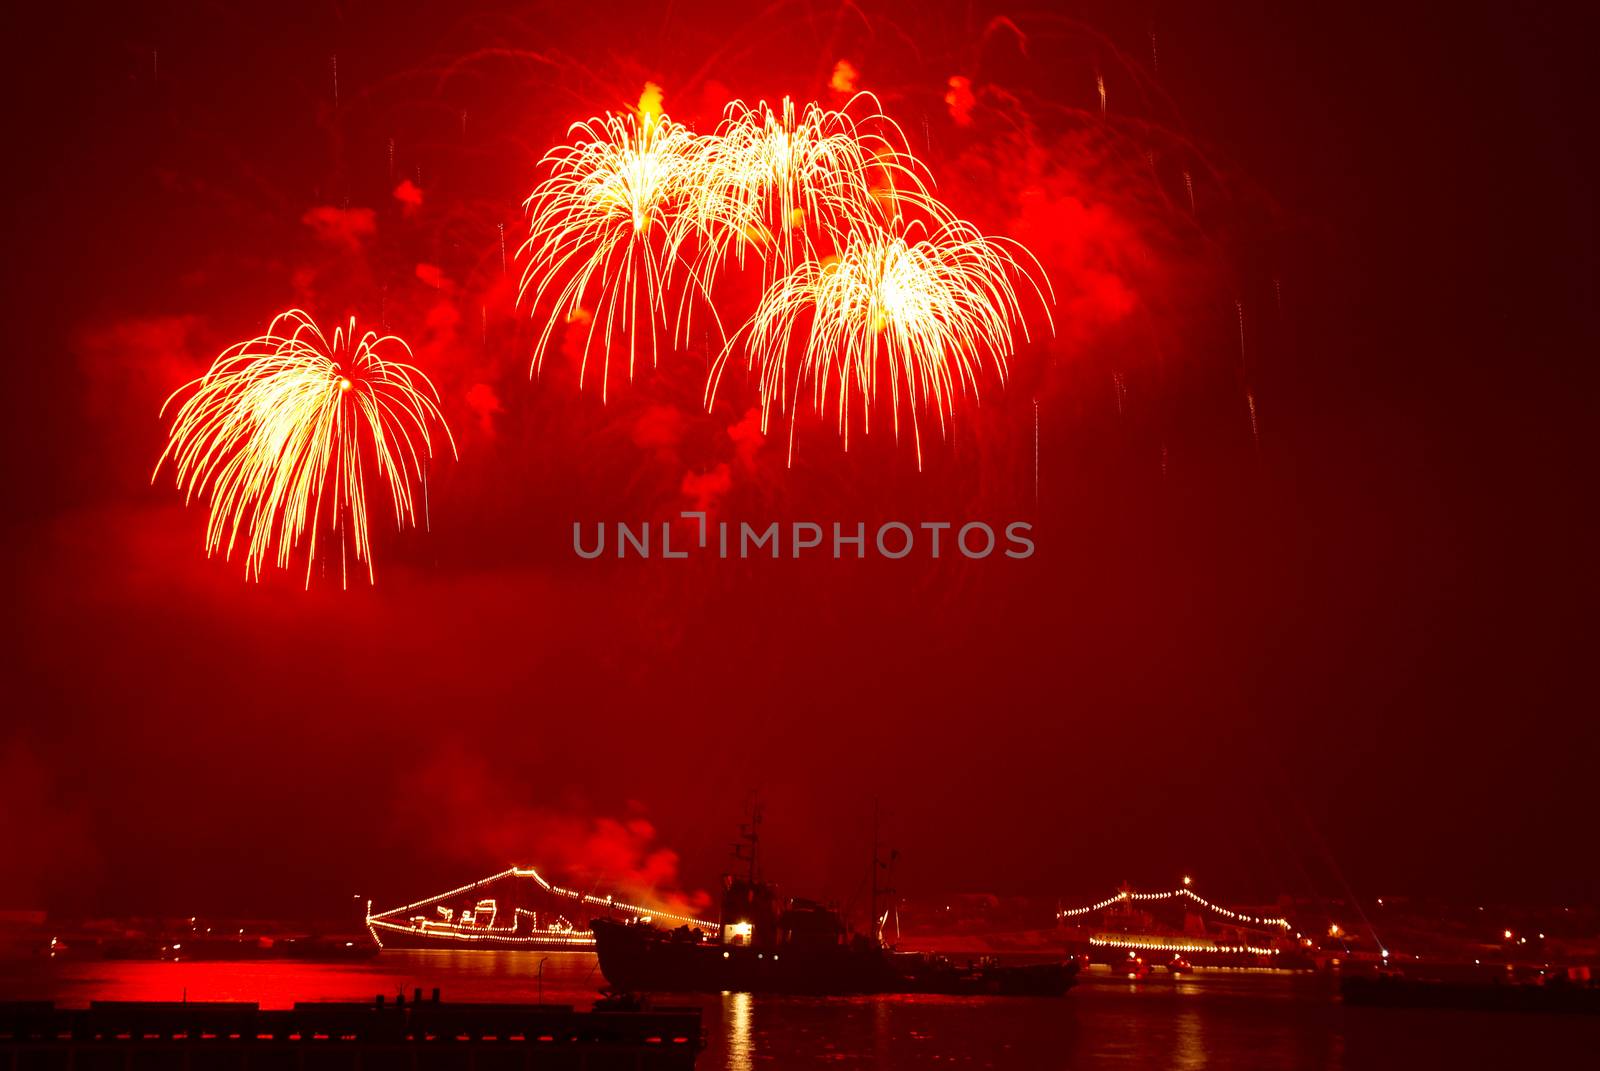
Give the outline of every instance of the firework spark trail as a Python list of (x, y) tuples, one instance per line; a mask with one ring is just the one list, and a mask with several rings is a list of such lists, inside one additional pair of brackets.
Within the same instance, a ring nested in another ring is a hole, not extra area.
[(387, 353), (412, 357), (403, 340), (369, 331), (358, 338), (354, 319), (329, 340), (306, 312), (292, 309), (275, 317), (265, 334), (224, 351), (206, 374), (176, 391), (163, 406), (162, 415), (178, 396), (192, 392), (179, 408), (151, 482), (170, 458), (187, 503), (200, 496), (209, 500), (206, 552), (230, 557), (244, 533), (246, 576), (259, 581), (269, 554), (285, 570), (302, 538), (307, 540), (306, 584), (309, 588), (321, 528), (339, 532), (341, 558), (350, 539), (373, 580), (366, 472), (369, 457), (390, 493), (397, 527), (417, 524), (413, 486), (427, 478), (426, 463), (433, 453), (432, 424), (437, 421), (454, 454), (455, 446), (438, 405), (438, 395), (428, 378), (408, 361), (390, 360)]
[[(803, 263), (769, 287), (744, 330), (749, 365), (758, 377), (765, 432), (774, 405), (791, 416), (789, 456), (792, 463), (794, 417), (799, 407), (788, 396), (809, 392), (814, 409), (822, 413), (833, 396), (841, 434), (848, 450), (852, 398), (861, 400), (863, 431), (870, 431), (870, 405), (887, 394), (897, 440), (903, 411), (910, 423), (919, 468), (922, 462), (920, 411), (932, 409), (943, 435), (958, 396), (980, 394), (980, 375), (990, 365), (1004, 383), (1017, 329), (1029, 337), (1013, 279), (1025, 278), (1044, 304), (1046, 294), (1001, 240), (985, 237), (968, 223), (950, 220), (923, 238), (918, 222), (899, 229), (863, 228), (850, 235), (837, 257)], [(707, 387), (707, 405), (711, 404), (735, 337), (719, 358)]]
[(1039, 506), (1040, 492), (1041, 445), (1040, 424), (1040, 409), (1038, 400), (1036, 396), (1033, 401), (1034, 433), (1034, 506)]
[(701, 153), (701, 138), (659, 112), (659, 97), (647, 91), (638, 113), (597, 117), (573, 125), (568, 133), (580, 135), (576, 143), (551, 150), (541, 163), (551, 172), (524, 203), (530, 217), (529, 236), (517, 252), (527, 262), (520, 285), (519, 302), (530, 295), (535, 314), (549, 295), (552, 299), (549, 317), (535, 345), (531, 372), (539, 370), (557, 322), (581, 319), (590, 290), (598, 291), (580, 366), (580, 388), (586, 376), (590, 350), (599, 331), (602, 350), (602, 400), (608, 392), (611, 341), (620, 334), (628, 337), (628, 370), (630, 381), (635, 370), (638, 332), (648, 331), (653, 362), (658, 356), (657, 328), (666, 326), (666, 292), (678, 253), (673, 238), (673, 219), (694, 186), (694, 175)]
[(930, 194), (926, 170), (904, 147), (904, 134), (878, 109), (857, 122), (849, 113), (859, 100), (876, 109), (876, 98), (863, 92), (837, 111), (812, 103), (800, 108), (787, 97), (776, 110), (763, 101), (752, 108), (739, 101), (729, 105), (715, 136), (704, 140), (694, 200), (681, 221), (701, 246), (701, 276), (709, 280), (730, 256), (743, 268), (747, 249), (753, 248), (768, 268), (766, 283), (835, 243), (840, 236), (876, 223), (891, 223), (909, 207), (935, 218), (949, 216)]
[[(659, 90), (648, 85), (636, 112), (575, 123), (576, 141), (545, 156), (550, 173), (529, 198), (530, 235), (517, 254), (526, 258), (520, 296), (551, 311), (534, 349), (533, 371), (538, 371), (558, 319), (590, 321), (579, 370), (581, 388), (597, 333), (603, 353), (602, 400), (608, 391), (612, 339), (627, 334), (629, 379), (635, 374), (638, 334), (648, 330), (653, 361), (659, 356), (658, 331), (666, 329), (671, 283), (680, 269), (691, 281), (679, 298), (673, 342), (691, 337), (690, 309), (701, 299), (716, 318), (709, 294), (718, 272), (753, 255), (761, 262), (764, 294), (753, 316), (731, 338), (717, 325), (725, 344), (708, 369), (705, 404), (712, 406), (726, 360), (742, 336), (761, 394), (764, 432), (774, 407), (791, 414), (790, 458), (794, 431), (790, 396), (809, 391), (819, 413), (836, 402), (841, 433), (848, 449), (851, 407), (859, 402), (865, 431), (872, 404), (886, 399), (897, 439), (904, 410), (922, 464), (920, 413), (933, 410), (942, 433), (959, 397), (978, 394), (982, 371), (993, 365), (1002, 384), (1018, 327), (1028, 337), (1013, 279), (1021, 275), (1044, 302), (1038, 263), (1024, 249), (984, 236), (932, 196), (927, 170), (907, 149), (900, 129), (877, 110), (857, 121), (849, 111), (860, 100), (876, 109), (876, 98), (862, 93), (838, 111), (784, 99), (780, 105), (732, 103), (714, 135), (699, 137), (662, 115)], [(1020, 250), (1032, 269), (1024, 271), (1012, 249)]]

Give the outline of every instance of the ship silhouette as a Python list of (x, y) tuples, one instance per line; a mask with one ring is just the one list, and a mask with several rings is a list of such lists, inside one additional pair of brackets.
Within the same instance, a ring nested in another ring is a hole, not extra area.
[(883, 915), (878, 914), (878, 871), (883, 865), (874, 842), (871, 922), (866, 933), (851, 933), (840, 913), (808, 898), (780, 899), (776, 887), (760, 879), (757, 867), (760, 809), (743, 828), (739, 858), (749, 864), (745, 875), (724, 877), (721, 924), (716, 931), (685, 924), (669, 929), (651, 917), (595, 918), (590, 922), (603, 975), (614, 989), (635, 992), (740, 992), (821, 995), (897, 993), (1015, 996), (1060, 996), (1074, 984), (1077, 965), (1069, 961), (1006, 966), (990, 959), (960, 965), (942, 956), (897, 951), (882, 941)]

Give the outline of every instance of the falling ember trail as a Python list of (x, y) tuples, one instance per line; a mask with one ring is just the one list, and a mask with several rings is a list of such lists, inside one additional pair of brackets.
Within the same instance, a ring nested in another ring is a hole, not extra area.
[[(763, 433), (768, 433), (773, 409), (788, 414), (791, 465), (797, 413), (808, 395), (817, 414), (834, 408), (846, 449), (854, 425), (867, 432), (874, 410), (885, 405), (897, 440), (906, 429), (922, 466), (923, 416), (930, 413), (944, 436), (958, 401), (976, 398), (991, 369), (1004, 384), (1008, 360), (1029, 330), (1017, 296), (1025, 281), (1047, 311), (1054, 300), (1041, 266), (1021, 244), (984, 235), (934, 197), (929, 169), (911, 153), (904, 131), (880, 112), (860, 116), (859, 100), (877, 108), (876, 97), (861, 92), (838, 110), (785, 98), (778, 104), (733, 102), (713, 135), (700, 136), (664, 114), (660, 88), (647, 82), (637, 108), (575, 123), (570, 144), (554, 148), (540, 163), (546, 175), (525, 201), (529, 236), (514, 253), (522, 267), (518, 296), (544, 324), (534, 341), (530, 374), (538, 377), (558, 324), (587, 325), (577, 372), (580, 390), (598, 358), (603, 402), (607, 396), (613, 359), (625, 348), (630, 380), (644, 336), (654, 365), (664, 332), (675, 349), (692, 347), (695, 309), (706, 308), (723, 345), (713, 360), (709, 345), (705, 405), (712, 409), (727, 361), (741, 347), (760, 394)], [(720, 273), (749, 263), (759, 269), (763, 293), (752, 316), (728, 333), (710, 296)]]
[(1039, 402), (1036, 397), (1033, 401), (1034, 429), (1034, 492), (1035, 506), (1039, 506), (1040, 498), (1040, 411)]
[(295, 309), (276, 316), (266, 334), (225, 350), (205, 375), (174, 392), (162, 410), (185, 393), (152, 480), (170, 459), (187, 500), (208, 499), (207, 553), (230, 557), (243, 537), (247, 578), (260, 580), (269, 554), (280, 568), (288, 568), (296, 546), (307, 541), (306, 586), (316, 565), (319, 527), (329, 526), (340, 543), (341, 573), (347, 575), (347, 543), (353, 539), (357, 561), (366, 561), (369, 581), (373, 579), (366, 470), (372, 462), (390, 494), (397, 528), (416, 525), (412, 484), (421, 480), (427, 517), (427, 462), (433, 453), (433, 425), (437, 423), (454, 454), (454, 443), (438, 406), (438, 395), (424, 374), (407, 361), (412, 353), (402, 340), (370, 332), (357, 336), (354, 319), (328, 339), (307, 313)]
[[(759, 380), (765, 430), (773, 405), (783, 408), (791, 384), (798, 394), (809, 394), (818, 413), (835, 398), (839, 429), (848, 450), (851, 400), (860, 402), (862, 428), (867, 431), (873, 402), (887, 401), (898, 440), (902, 414), (907, 418), (920, 469), (922, 462), (920, 413), (930, 409), (943, 433), (959, 396), (980, 394), (981, 372), (990, 366), (1004, 383), (1017, 332), (1028, 334), (1013, 280), (1021, 276), (1044, 302), (1044, 292), (1004, 245), (960, 221), (950, 221), (929, 237), (911, 242), (906, 235), (880, 229), (855, 232), (834, 260), (803, 263), (768, 288), (744, 333), (750, 366)], [(723, 351), (707, 389), (708, 406), (714, 398), (727, 350)], [(803, 350), (797, 358), (791, 344), (804, 325)], [(792, 441), (795, 404), (790, 415)]]
[[(517, 253), (526, 262), (517, 299), (528, 299), (536, 312), (549, 298), (551, 309), (533, 348), (531, 373), (537, 375), (557, 324), (576, 322), (580, 309), (593, 309), (579, 367), (580, 388), (586, 380), (591, 350), (600, 343), (602, 401), (608, 396), (613, 338), (626, 334), (628, 375), (633, 379), (640, 333), (647, 333), (652, 361), (656, 358), (658, 329), (666, 323), (665, 294), (678, 245), (672, 236), (676, 210), (691, 185), (701, 155), (702, 143), (691, 131), (660, 113), (660, 89), (648, 84), (636, 112), (598, 117), (574, 125), (577, 143), (550, 151), (541, 163), (550, 173), (528, 197), (529, 235)], [(597, 289), (601, 300), (589, 305), (585, 299)]]

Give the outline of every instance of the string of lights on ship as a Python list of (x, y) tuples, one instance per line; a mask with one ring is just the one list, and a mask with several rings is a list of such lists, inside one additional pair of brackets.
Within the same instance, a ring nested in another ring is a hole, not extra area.
[[(1278, 929), (1286, 933), (1292, 928), (1286, 918), (1256, 916), (1234, 911), (1206, 900), (1190, 888), (1191, 878), (1185, 877), (1181, 886), (1170, 891), (1141, 893), (1125, 888), (1100, 902), (1079, 907), (1057, 910), (1057, 922), (1094, 914), (1123, 903), (1185, 899), (1232, 922), (1250, 926)], [(1165, 942), (1103, 934), (1089, 936), (1089, 943), (1094, 946), (1122, 948), (1146, 951), (1199, 952), (1265, 955), (1277, 955), (1281, 951), (1276, 948), (1251, 945), (1223, 945), (1213, 942), (1197, 942), (1193, 941)]]
[[(375, 943), (381, 948), (384, 944), (378, 930), (414, 935), (419, 932), (417, 927), (392, 920), (398, 917), (404, 919), (412, 912), (434, 906), (507, 878), (530, 878), (546, 893), (574, 900), (585, 906), (599, 907), (637, 916), (646, 921), (663, 920), (716, 933), (720, 931), (720, 925), (682, 915), (619, 901), (613, 896), (602, 897), (558, 886), (546, 880), (533, 868), (510, 867), (506, 870), (442, 893), (374, 915), (368, 902), (366, 924)], [(515, 908), (510, 926), (495, 927), (491, 925), (471, 930), (453, 925), (443, 927), (451, 940), (476, 941), (492, 940), (498, 943), (527, 944), (562, 944), (577, 947), (592, 947), (596, 940), (589, 934), (548, 929), (529, 936), (515, 936), (517, 914), (532, 916), (531, 912)]]

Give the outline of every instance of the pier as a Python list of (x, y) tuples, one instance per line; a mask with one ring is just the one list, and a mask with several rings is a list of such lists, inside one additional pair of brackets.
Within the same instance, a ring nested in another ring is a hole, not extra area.
[(692, 1068), (703, 1045), (700, 1010), (693, 1008), (606, 1008), (580, 1012), (567, 1005), (450, 1003), (439, 1002), (436, 991), (432, 1000), (353, 1002), (298, 1002), (290, 1009), (263, 1009), (253, 1003), (95, 1001), (86, 1008), (62, 1008), (47, 1002), (0, 1003), (0, 1071), (152, 1068), (353, 1071), (365, 1068), (455, 1069), (459, 1071), (681, 1071)]

